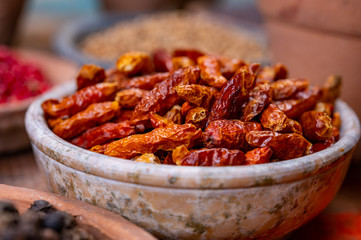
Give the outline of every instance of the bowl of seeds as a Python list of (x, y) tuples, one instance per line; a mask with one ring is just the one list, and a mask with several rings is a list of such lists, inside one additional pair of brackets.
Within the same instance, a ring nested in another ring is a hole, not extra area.
[(182, 48), (191, 48), (232, 58), (239, 57), (245, 60), (265, 63), (269, 63), (269, 56), (266, 47), (266, 40), (265, 34), (260, 27), (237, 22), (227, 19), (223, 16), (219, 16), (212, 13), (177, 11), (171, 11), (169, 12), (130, 14), (96, 15), (89, 18), (85, 17), (77, 20), (66, 25), (59, 31), (55, 39), (54, 45), (57, 52), (61, 55), (72, 59), (82, 64), (92, 62), (106, 68), (110, 67), (117, 58), (123, 54), (132, 50), (136, 49), (150, 54), (154, 49), (163, 48), (169, 51), (173, 49)]

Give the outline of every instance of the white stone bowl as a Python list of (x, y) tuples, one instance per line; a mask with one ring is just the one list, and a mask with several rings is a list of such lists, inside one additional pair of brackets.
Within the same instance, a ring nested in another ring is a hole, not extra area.
[(102, 155), (75, 146), (58, 137), (48, 128), (40, 105), (46, 98), (59, 98), (76, 90), (74, 84), (67, 84), (50, 92), (32, 104), (26, 113), (26, 126), (37, 162), (46, 175), (51, 190), (56, 193), (79, 199), (118, 213), (160, 238), (175, 239), (230, 239), (234, 238), (245, 239), (255, 238), (264, 239), (278, 239), (298, 228), (320, 213), (330, 202), (338, 190), (346, 174), (354, 148), (360, 137), (360, 126), (358, 118), (345, 102), (338, 101), (336, 107), (342, 118), (341, 137), (337, 143), (327, 149), (311, 155), (286, 161), (258, 165), (223, 167), (194, 167), (146, 164)]

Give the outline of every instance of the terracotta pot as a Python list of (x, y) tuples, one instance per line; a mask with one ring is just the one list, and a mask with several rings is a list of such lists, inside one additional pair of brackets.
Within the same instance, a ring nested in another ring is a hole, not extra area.
[[(26, 111), (31, 102), (39, 96), (18, 102), (1, 104), (0, 107), (0, 153), (7, 152), (12, 152), (23, 149), (30, 146), (30, 142), (26, 134), (24, 120)], [(76, 73), (78, 66), (70, 61), (62, 59), (45, 52), (26, 49), (13, 49), (22, 61), (31, 63), (39, 67), (46, 78), (55, 86), (70, 80)]]
[[(286, 1), (276, 0), (259, 0), (258, 5), (265, 18), (274, 62), (282, 62), (289, 68), (291, 77), (308, 77), (313, 85), (321, 85), (329, 75), (336, 74), (341, 75), (344, 81), (341, 99), (342, 97), (356, 112), (361, 117), (361, 86), (360, 75), (361, 53), (361, 1), (357, 0), (342, 1), (342, 0), (333, 1), (293, 0)], [(361, 160), (361, 148), (355, 152), (355, 158)]]
[(55, 135), (48, 127), (41, 106), (42, 101), (49, 98), (59, 98), (75, 91), (75, 84), (68, 84), (52, 91), (31, 105), (26, 115), (26, 127), (30, 138), (37, 163), (46, 175), (50, 187), (54, 192), (82, 200), (118, 213), (160, 238), (175, 239), (276, 239), (301, 226), (320, 213), (332, 199), (338, 190), (346, 174), (354, 148), (360, 136), (360, 128), (357, 116), (345, 103), (339, 101), (336, 106), (342, 118), (341, 138), (337, 143), (323, 151), (296, 159), (279, 162), (255, 165), (220, 167), (195, 167), (164, 165), (142, 163), (98, 154), (75, 146)]
[(120, 216), (105, 210), (77, 200), (72, 200), (68, 198), (61, 196), (30, 189), (14, 187), (6, 185), (0, 184), (0, 201), (9, 201), (13, 203), (21, 214), (26, 211), (35, 200), (45, 200), (51, 203), (57, 210), (64, 211), (76, 217), (76, 222), (96, 237), (96, 239), (103, 239), (116, 240), (120, 239), (143, 240), (156, 240), (150, 234), (126, 220)]

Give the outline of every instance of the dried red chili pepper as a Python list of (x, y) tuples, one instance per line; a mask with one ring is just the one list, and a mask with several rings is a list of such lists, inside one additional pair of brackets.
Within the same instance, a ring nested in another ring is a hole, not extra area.
[(91, 104), (88, 108), (78, 113), (56, 125), (53, 130), (55, 134), (64, 139), (68, 139), (78, 135), (87, 129), (103, 123), (113, 118), (119, 110), (120, 108), (118, 103), (114, 101), (115, 102), (104, 102)]
[(129, 109), (133, 109), (139, 102), (143, 97), (144, 95), (148, 93), (148, 91), (136, 88), (131, 88), (129, 89), (125, 89), (118, 92), (117, 93), (115, 97), (115, 101), (117, 101), (119, 105), (123, 108)]
[(186, 146), (185, 145), (181, 145), (177, 147), (172, 151), (171, 158), (174, 164), (179, 165), (181, 165), (183, 160), (185, 156), (187, 156), (190, 152)]
[(190, 66), (194, 66), (196, 65), (194, 61), (191, 59), (187, 57), (183, 56), (179, 57), (173, 57), (172, 60), (173, 70), (177, 70), (182, 68)]
[(121, 122), (129, 120), (131, 120), (131, 119), (133, 115), (133, 110), (125, 109), (121, 109), (123, 110), (119, 111), (115, 117), (114, 122)]
[(227, 79), (226, 78), (222, 76), (221, 70), (221, 66), (216, 57), (208, 56), (203, 56), (198, 58), (197, 63), (201, 71), (201, 83), (204, 83), (212, 87), (218, 88), (222, 88), (227, 81)]
[(178, 156), (173, 152), (172, 156), (174, 161), (176, 161), (177, 165), (190, 166), (232, 166), (241, 165), (245, 164), (245, 159), (246, 159), (245, 155), (242, 151), (233, 149), (231, 150), (224, 148), (211, 148), (213, 149), (208, 149), (192, 150), (186, 155), (179, 159), (177, 158)]
[(91, 148), (90, 151), (95, 152), (100, 154), (104, 154), (104, 153), (106, 149), (109, 144), (108, 142), (107, 144), (99, 145), (97, 145)]
[(329, 103), (321, 102), (319, 102), (315, 105), (314, 110), (314, 111), (321, 112), (325, 112), (328, 116), (332, 117), (333, 116), (334, 106), (333, 104)]
[(231, 80), (228, 81), (222, 89), (217, 100), (216, 100), (211, 109), (209, 118), (208, 123), (215, 120), (222, 119), (235, 119), (240, 118), (241, 112), (242, 104), (246, 102), (248, 98), (249, 92), (253, 87), (255, 76), (245, 69), (249, 66), (244, 65), (242, 69), (233, 76)]
[(48, 121), (47, 121), (50, 128), (52, 129), (57, 125), (63, 122), (65, 120), (61, 118), (56, 118), (54, 119), (48, 119)]
[(173, 71), (172, 58), (171, 54), (169, 54), (166, 50), (162, 49), (159, 49), (153, 52), (153, 60), (155, 71), (160, 72), (171, 72)]
[(295, 99), (292, 99), (280, 101), (276, 101), (270, 104), (273, 106), (277, 107), (285, 113), (289, 118), (296, 119), (304, 112), (309, 110), (313, 108), (316, 104), (320, 97), (320, 90), (317, 88), (312, 88), (314, 89), (307, 90), (303, 92), (299, 92), (295, 95)]
[(284, 129), (280, 132), (285, 133), (294, 133), (296, 134), (303, 135), (303, 131), (302, 127), (298, 121), (288, 118), (286, 121), (285, 125), (286, 125)]
[(251, 120), (262, 112), (262, 111), (272, 100), (272, 94), (271, 87), (269, 83), (262, 83), (264, 84), (259, 84), (253, 88), (250, 92), (249, 97), (249, 101), (246, 105), (243, 111), (243, 115), (242, 120), (246, 121), (250, 121)]
[(329, 147), (339, 140), (340, 136), (339, 130), (335, 127), (333, 127), (331, 137), (326, 140), (322, 142), (318, 142), (313, 144), (310, 151), (310, 154), (323, 150)]
[(181, 124), (182, 122), (181, 107), (178, 105), (174, 105), (163, 117), (170, 120), (176, 124)]
[(166, 127), (170, 125), (174, 124), (174, 122), (166, 118), (159, 116), (159, 115), (152, 112), (150, 114), (149, 112), (149, 117), (152, 127), (155, 128)]
[(248, 64), (242, 65), (241, 69), (247, 70), (248, 71), (256, 77), (258, 73), (260, 68), (260, 64), (258, 63), (252, 63)]
[(262, 125), (264, 128), (269, 129), (276, 132), (280, 132), (286, 128), (286, 123), (288, 118), (286, 114), (277, 107), (271, 105), (267, 108), (264, 111), (261, 116), (260, 121)]
[(281, 79), (286, 79), (288, 75), (288, 71), (286, 67), (283, 64), (279, 63), (278, 63), (274, 65), (276, 66), (271, 67), (265, 66), (267, 67), (262, 68), (257, 77), (256, 83), (257, 82), (272, 82)]
[(111, 140), (123, 138), (136, 133), (135, 127), (130, 125), (129, 121), (124, 121), (126, 122), (114, 123), (109, 122), (103, 124), (99, 126), (94, 127), (87, 130), (79, 136), (71, 140), (71, 143), (80, 147), (88, 149), (96, 145), (103, 144)]
[(119, 57), (116, 63), (116, 66), (117, 70), (124, 74), (128, 76), (135, 75), (139, 73), (146, 74), (146, 73), (150, 73), (154, 71), (154, 66), (152, 61), (149, 55), (145, 53), (141, 52), (128, 52)]
[(176, 91), (178, 96), (182, 98), (182, 99), (199, 107), (202, 107), (208, 110), (212, 105), (218, 96), (218, 92), (215, 88), (201, 85), (197, 84), (191, 84), (189, 85), (181, 85), (176, 87), (175, 90)]
[(228, 79), (230, 79), (242, 66), (246, 64), (243, 60), (237, 59), (232, 58), (232, 59), (224, 57), (220, 57), (219, 60), (221, 67), (221, 72), (224, 77)]
[(135, 162), (139, 162), (155, 164), (161, 164), (161, 162), (159, 158), (153, 154), (151, 153), (147, 153), (143, 154), (134, 158), (134, 159)]
[(161, 115), (165, 114), (171, 107), (181, 101), (180, 97), (176, 94), (175, 87), (179, 85), (186, 84), (193, 84), (197, 82), (199, 78), (199, 69), (195, 67), (187, 67), (173, 72), (169, 78), (158, 84), (157, 84), (155, 88), (145, 95), (135, 108), (133, 116), (133, 122), (135, 123), (145, 121), (148, 119), (148, 113), (153, 112), (157, 113)]
[(139, 77), (134, 77), (128, 80), (128, 81), (125, 85), (126, 88), (137, 88), (145, 90), (152, 90), (155, 86), (157, 84), (163, 81), (169, 77), (171, 75), (167, 72), (165, 73), (156, 73), (148, 75), (138, 76)]
[(247, 152), (245, 155), (246, 159), (246, 165), (250, 165), (267, 163), (270, 162), (270, 159), (273, 153), (273, 151), (268, 147), (263, 147), (261, 148), (257, 148)]
[(176, 165), (175, 164), (173, 161), (172, 156), (172, 152), (168, 152), (167, 156), (165, 157), (162, 164), (172, 165)]
[(77, 83), (77, 88), (78, 90), (104, 81), (106, 77), (104, 69), (96, 65), (92, 64), (88, 65), (83, 65), (80, 70), (76, 79)]
[(186, 118), (185, 117), (190, 110), (197, 107), (197, 105), (187, 102), (184, 102), (181, 107), (181, 113), (182, 117)]
[(300, 123), (302, 127), (304, 135), (308, 140), (315, 142), (319, 141), (323, 141), (331, 137), (332, 133), (332, 128), (331, 119), (326, 113), (322, 112), (311, 111), (307, 111), (302, 114), (300, 118)]
[(342, 79), (342, 77), (335, 75), (331, 75), (333, 76), (328, 77), (322, 89), (322, 95), (321, 100), (329, 103), (334, 104), (335, 100), (341, 95)]
[(286, 66), (281, 63), (276, 63), (274, 67), (275, 74), (274, 79), (275, 81), (281, 79), (286, 79), (288, 75), (288, 70)]
[(185, 56), (189, 58), (195, 62), (197, 62), (198, 58), (204, 55), (202, 52), (194, 49), (177, 49), (173, 51), (173, 57), (178, 57)]
[(289, 134), (278, 133), (270, 131), (251, 131), (246, 134), (246, 140), (250, 146), (255, 148), (266, 147), (266, 146), (271, 148), (273, 152), (273, 156), (278, 159), (283, 160), (291, 159), (300, 157), (308, 154), (312, 145), (309, 141), (308, 141), (302, 136), (298, 134), (293, 133)]
[(306, 79), (284, 79), (275, 82), (271, 84), (273, 99), (276, 100), (284, 100), (290, 98), (296, 94), (297, 92), (304, 91), (308, 88), (310, 82)]
[(333, 115), (332, 120), (332, 126), (336, 127), (339, 131), (341, 127), (341, 118), (339, 113), (337, 112), (336, 111)]
[(80, 111), (86, 108), (93, 103), (106, 101), (111, 99), (112, 95), (118, 90), (117, 84), (113, 83), (98, 83), (98, 84), (87, 87), (80, 90), (76, 92), (72, 95), (64, 98), (59, 101), (54, 99), (47, 100), (42, 103), (42, 108), (47, 115), (56, 118), (68, 116), (71, 116)]
[(200, 107), (196, 107), (196, 108), (190, 110), (187, 114), (185, 119), (185, 123), (189, 123), (194, 125), (198, 128), (202, 128), (202, 130), (205, 126), (208, 118), (209, 112), (205, 109)]
[(203, 136), (204, 146), (208, 148), (221, 148), (238, 149), (245, 150), (246, 148), (245, 136), (247, 132), (257, 130), (262, 130), (262, 127), (260, 123), (248, 122), (243, 122), (239, 120), (217, 120), (210, 123), (204, 131)]
[(287, 117), (285, 113), (276, 107), (272, 106), (270, 106), (264, 110), (261, 116), (260, 121), (263, 127), (267, 129), (269, 129), (276, 132), (289, 133), (296, 133), (302, 135), (302, 128), (300, 124), (298, 122)]
[(104, 82), (116, 83), (118, 87), (118, 89), (122, 89), (127, 88), (127, 86), (129, 79), (124, 73), (122, 73), (115, 68), (111, 68), (111, 69), (106, 70), (106, 80), (105, 78)]
[(197, 130), (195, 126), (191, 124), (186, 124), (180, 125), (175, 124), (162, 128), (157, 128), (148, 133), (132, 135), (110, 143), (105, 151), (106, 155), (124, 158), (129, 159), (137, 155), (147, 153), (154, 153), (159, 150), (170, 151), (181, 145), (186, 145), (187, 147), (191, 147), (198, 142), (203, 132), (199, 129)]

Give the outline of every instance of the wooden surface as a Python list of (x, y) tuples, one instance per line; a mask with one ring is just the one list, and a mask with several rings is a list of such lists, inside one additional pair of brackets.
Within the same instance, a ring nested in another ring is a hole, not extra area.
[(50, 202), (57, 210), (64, 211), (76, 217), (76, 220), (79, 225), (83, 227), (97, 239), (103, 239), (116, 240), (120, 239), (139, 240), (155, 240), (155, 238), (145, 231), (121, 217), (121, 216), (110, 212), (98, 207), (93, 206), (87, 203), (82, 202), (78, 200), (73, 200), (66, 197), (44, 192), (31, 189), (14, 187), (0, 184), (0, 199), (3, 200), (9, 201), (15, 204), (20, 213), (22, 213), (26, 211), (34, 201), (41, 199)]
[(30, 149), (25, 150), (16, 154), (11, 154), (1, 155), (0, 160), (0, 184), (5, 184), (20, 187), (35, 189), (43, 191), (47, 191), (47, 183), (45, 177), (41, 175), (34, 158), (32, 153)]

